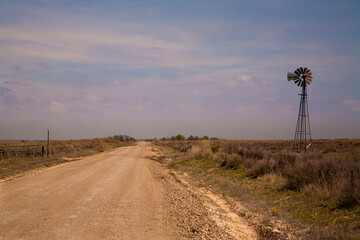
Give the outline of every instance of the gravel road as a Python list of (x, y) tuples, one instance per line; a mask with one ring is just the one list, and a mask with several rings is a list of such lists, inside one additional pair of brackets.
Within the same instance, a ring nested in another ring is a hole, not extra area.
[(124, 147), (53, 167), (0, 183), (0, 239), (234, 239), (227, 231), (214, 221), (209, 211), (199, 198), (180, 183), (159, 164), (146, 157), (153, 154), (149, 145), (145, 143), (140, 143), (135, 146)]

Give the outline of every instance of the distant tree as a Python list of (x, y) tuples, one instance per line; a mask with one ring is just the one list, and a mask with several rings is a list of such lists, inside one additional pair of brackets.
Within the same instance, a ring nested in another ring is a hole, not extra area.
[(208, 136), (204, 136), (203, 135), (202, 140), (209, 140), (209, 137)]
[(128, 135), (124, 135), (118, 134), (120, 135), (114, 135), (111, 137), (109, 137), (109, 138), (121, 141), (122, 142), (133, 141), (135, 140), (134, 137), (132, 141), (131, 139)]
[(186, 139), (185, 136), (184, 136), (180, 134), (176, 135), (178, 136), (175, 136), (175, 140), (185, 140)]
[(218, 138), (216, 137), (211, 137), (210, 140), (218, 140)]
[(194, 138), (191, 134), (187, 139), (188, 140), (194, 140)]
[(166, 141), (168, 139), (166, 137), (162, 137), (161, 140), (162, 141)]
[(195, 135), (194, 140), (199, 140), (200, 139), (197, 135), (196, 137)]

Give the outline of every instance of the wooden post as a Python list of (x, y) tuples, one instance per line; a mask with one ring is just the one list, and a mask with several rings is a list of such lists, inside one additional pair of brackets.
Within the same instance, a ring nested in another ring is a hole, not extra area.
[(47, 130), (47, 157), (49, 157), (49, 130)]

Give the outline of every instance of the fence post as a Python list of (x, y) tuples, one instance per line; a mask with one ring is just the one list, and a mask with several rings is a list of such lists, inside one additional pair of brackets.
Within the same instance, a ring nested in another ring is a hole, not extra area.
[(49, 157), (49, 130), (47, 130), (47, 157)]

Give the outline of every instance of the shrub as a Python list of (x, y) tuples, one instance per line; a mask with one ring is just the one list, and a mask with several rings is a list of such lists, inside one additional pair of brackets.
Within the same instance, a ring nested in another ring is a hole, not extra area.
[(135, 138), (131, 137), (127, 136), (129, 135), (124, 135), (120, 134), (118, 135), (114, 135), (107, 138), (109, 138), (121, 141), (122, 142), (135, 141)]
[(180, 134), (179, 134), (175, 136), (173, 136), (172, 135), (171, 140), (185, 140), (185, 136), (184, 136)]
[(334, 197), (334, 198), (339, 205), (345, 207), (352, 206), (360, 204), (360, 188), (359, 173), (357, 173), (357, 176), (354, 176), (354, 171), (350, 170), (348, 173), (344, 172), (340, 178), (334, 183), (336, 183), (332, 192)]
[(218, 151), (220, 151), (218, 150), (222, 147), (221, 146), (220, 144), (216, 144), (212, 146), (211, 145), (211, 149), (213, 153), (216, 153)]
[(186, 139), (189, 140), (195, 140), (193, 136), (191, 135)]
[[(181, 151), (188, 152), (190, 158), (200, 158), (205, 157), (213, 159), (220, 167), (224, 167), (230, 169), (236, 169), (243, 168), (249, 176), (256, 177), (267, 176), (271, 181), (288, 189), (296, 190), (311, 194), (317, 195), (320, 199), (328, 199), (333, 201), (340, 206), (348, 207), (360, 205), (360, 140), (337, 140), (335, 143), (330, 140), (314, 140), (314, 151), (309, 153), (295, 153), (291, 151), (291, 141), (227, 141), (221, 140), (212, 145), (207, 141), (175, 141), (171, 143), (171, 146)], [(326, 149), (335, 149), (330, 151)]]
[(230, 154), (232, 155), (227, 155), (227, 157), (225, 167), (231, 169), (238, 169), (242, 168), (243, 164), (242, 163), (242, 157), (236, 154)]
[(203, 141), (198, 142), (192, 146), (189, 152), (190, 156), (190, 157), (195, 158), (203, 157), (206, 155), (210, 156), (211, 152), (210, 147), (210, 142), (205, 140), (201, 140)]

